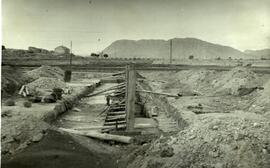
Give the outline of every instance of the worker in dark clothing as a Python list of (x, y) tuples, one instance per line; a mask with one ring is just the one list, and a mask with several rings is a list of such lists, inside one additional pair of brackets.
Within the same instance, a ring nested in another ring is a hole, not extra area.
[(53, 91), (52, 95), (58, 100), (61, 100), (62, 99), (62, 95), (64, 92), (65, 91), (61, 88), (54, 88)]
[(106, 105), (109, 106), (110, 106), (110, 95), (107, 95), (106, 98), (106, 103), (107, 101)]
[(59, 88), (54, 88), (52, 93), (50, 95), (46, 95), (43, 99), (43, 102), (48, 103), (53, 103), (57, 101), (57, 100), (61, 100), (62, 99), (63, 89)]

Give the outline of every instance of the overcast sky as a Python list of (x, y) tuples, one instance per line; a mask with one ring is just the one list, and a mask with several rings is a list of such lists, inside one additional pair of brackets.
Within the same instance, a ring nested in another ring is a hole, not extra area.
[(71, 39), (73, 42), (74, 53), (83, 55), (102, 50), (114, 41), (120, 39), (163, 39), (193, 37), (219, 44), (231, 46), (240, 50), (270, 48), (270, 0), (89, 0), (2, 0), (2, 14), (3, 44), (10, 48), (26, 48), (29, 46), (34, 46), (49, 49), (53, 49), (59, 45), (64, 45), (69, 46)]

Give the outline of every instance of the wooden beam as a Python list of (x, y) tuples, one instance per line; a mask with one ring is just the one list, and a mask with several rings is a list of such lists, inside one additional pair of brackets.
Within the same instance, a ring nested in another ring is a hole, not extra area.
[(150, 91), (144, 90), (136, 90), (139, 92), (146, 93), (150, 93), (155, 94), (162, 95), (170, 97), (180, 97), (177, 95), (167, 93), (163, 93)]
[(126, 117), (125, 113), (124, 115), (111, 116), (107, 116), (106, 121), (116, 120), (125, 119)]
[(109, 121), (111, 122), (106, 121), (104, 124), (104, 126), (112, 125), (121, 124), (126, 124), (126, 121)]
[(124, 84), (120, 84), (120, 85), (115, 86), (102, 90), (91, 94), (84, 97), (90, 97), (95, 96), (102, 93), (109, 91), (120, 89), (124, 89), (125, 85)]
[(58, 128), (61, 130), (69, 133), (81, 135), (90, 137), (103, 140), (108, 140), (120, 142), (124, 143), (128, 143), (128, 144), (132, 142), (133, 138), (132, 137), (116, 135), (109, 134), (97, 132), (98, 131), (89, 131), (77, 130), (62, 128)]
[[(94, 126), (80, 127), (74, 127), (75, 130), (92, 130), (107, 129), (112, 129), (116, 128), (116, 126), (114, 125), (109, 125), (107, 126)], [(124, 124), (118, 124), (117, 128), (118, 127), (119, 128), (124, 128), (127, 126)]]
[(117, 111), (115, 112), (108, 112), (107, 115), (110, 116), (119, 115), (123, 115), (127, 113), (124, 111)]
[(135, 65), (133, 64), (131, 64), (126, 67), (126, 106), (127, 118), (126, 116), (127, 124), (127, 131), (131, 131), (134, 129), (135, 117), (135, 103), (136, 97), (135, 99), (136, 87), (136, 76)]
[(120, 72), (118, 73), (112, 74), (112, 76), (116, 76), (123, 75), (126, 73), (124, 72)]

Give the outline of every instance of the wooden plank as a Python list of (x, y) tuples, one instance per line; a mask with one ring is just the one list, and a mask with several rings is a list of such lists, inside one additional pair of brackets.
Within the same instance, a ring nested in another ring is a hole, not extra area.
[(70, 133), (74, 134), (81, 135), (94, 138), (103, 140), (107, 140), (120, 142), (129, 144), (130, 143), (134, 140), (133, 139), (132, 137), (116, 135), (109, 134), (97, 132), (98, 131), (90, 131), (76, 130), (63, 128), (59, 128), (60, 130)]
[(118, 112), (109, 112), (106, 114), (110, 116), (111, 114), (112, 116), (117, 115), (122, 115), (127, 113), (124, 111), (120, 111)]
[(112, 111), (116, 110), (121, 111), (125, 110), (125, 107), (113, 107), (108, 109), (110, 110), (108, 111)]
[(135, 124), (134, 128), (138, 129), (149, 128), (154, 128), (158, 127), (150, 123), (141, 123), (139, 124)]
[(23, 85), (20, 90), (19, 92), (20, 96), (23, 92), (26, 86), (24, 85)]
[[(94, 126), (80, 127), (74, 127), (75, 130), (91, 130), (106, 129), (112, 129), (117, 127), (114, 125), (109, 125), (107, 126)], [(118, 128), (125, 128), (126, 126), (126, 124), (120, 124), (119, 123)]]
[(126, 117), (127, 123), (127, 131), (131, 131), (134, 129), (135, 117), (135, 104), (136, 82), (136, 76), (135, 65), (133, 64), (131, 64), (127, 66), (126, 71), (126, 105), (127, 119)]
[(139, 92), (146, 93), (150, 93), (155, 94), (162, 95), (170, 97), (180, 97), (180, 96), (172, 94), (166, 93), (162, 93), (150, 91), (144, 90), (136, 90)]
[(116, 123), (119, 124), (126, 124), (126, 121), (116, 121), (118, 122), (114, 121), (109, 121), (111, 122), (106, 122), (105, 121), (104, 126), (111, 125), (116, 125)]
[(116, 76), (123, 75), (126, 73), (124, 72), (120, 72), (118, 73), (112, 74), (112, 76)]
[(114, 121), (125, 121), (126, 120), (125, 116), (124, 118), (120, 117), (118, 118), (106, 118), (105, 122), (106, 120), (106, 122), (109, 121), (109, 122)]
[(99, 91), (86, 96), (84, 97), (90, 97), (95, 96), (102, 93), (109, 91), (114, 90), (121, 88), (124, 89), (126, 86), (123, 84), (115, 86)]

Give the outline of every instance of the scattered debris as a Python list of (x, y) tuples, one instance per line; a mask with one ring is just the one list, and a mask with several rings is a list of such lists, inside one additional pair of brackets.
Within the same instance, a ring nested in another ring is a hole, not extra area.
[(36, 134), (38, 135), (33, 136), (32, 141), (34, 142), (38, 142), (43, 138), (43, 134), (41, 133)]
[(77, 112), (81, 112), (81, 110), (80, 109), (75, 107), (74, 109), (73, 107), (73, 111)]
[(19, 93), (19, 95), (23, 95), (21, 96), (26, 97), (30, 94), (28, 89), (27, 86), (23, 85), (20, 90)]
[(1, 116), (2, 117), (12, 117), (12, 111), (10, 110), (4, 110), (6, 111), (2, 111)]
[(24, 107), (28, 108), (32, 107), (32, 103), (28, 101), (24, 102), (23, 103)]
[(30, 94), (34, 94), (39, 87), (39, 89), (42, 88), (44, 90), (51, 90), (55, 88), (65, 88), (66, 84), (61, 80), (60, 79), (44, 77), (41, 77), (36, 80), (26, 85), (29, 89)]
[(253, 103), (250, 105), (249, 110), (257, 113), (262, 114), (269, 112), (270, 106), (270, 80), (269, 80), (263, 85), (265, 86), (261, 87), (265, 89), (260, 89), (257, 91), (257, 95), (254, 97), (252, 101)]
[(249, 69), (244, 67), (237, 67), (235, 68), (234, 68), (230, 71), (224, 73), (219, 77), (212, 82), (216, 94), (228, 95), (242, 96), (250, 93), (256, 89), (260, 86), (257, 75)]
[(13, 99), (9, 99), (5, 101), (4, 105), (7, 106), (15, 106), (15, 101)]
[(160, 156), (163, 157), (172, 157), (174, 154), (174, 150), (171, 146), (165, 145), (163, 146), (161, 146)]

